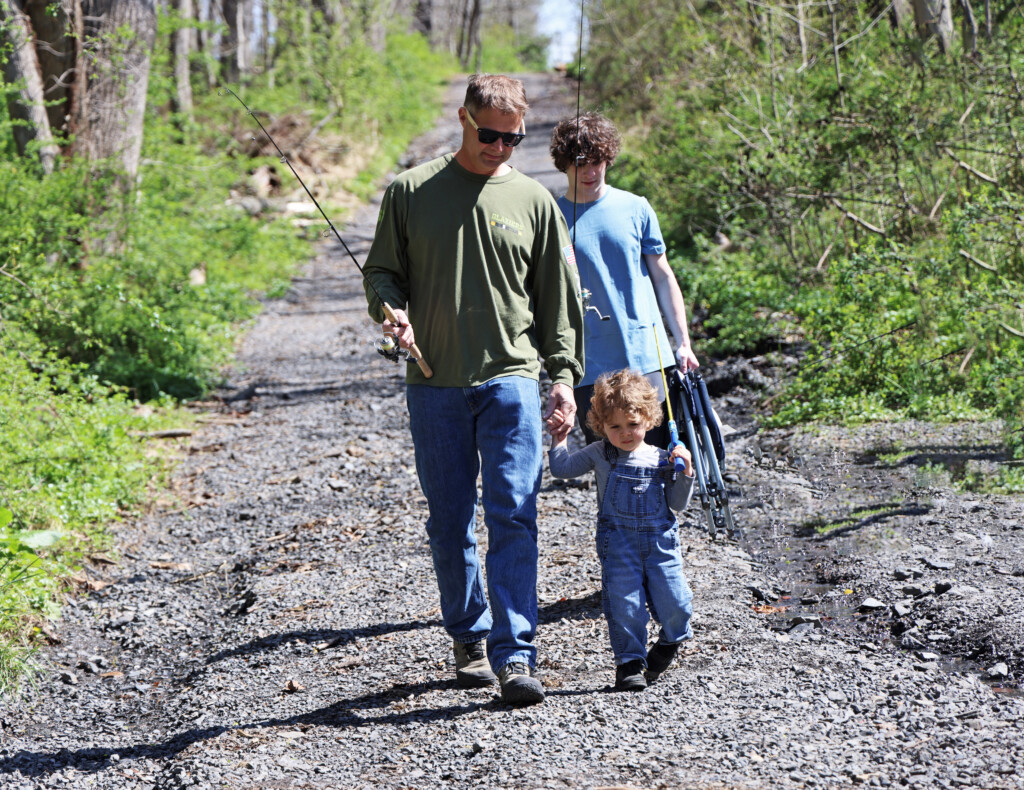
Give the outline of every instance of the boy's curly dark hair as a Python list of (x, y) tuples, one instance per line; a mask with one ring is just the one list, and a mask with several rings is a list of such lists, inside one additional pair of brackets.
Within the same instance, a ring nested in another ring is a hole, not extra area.
[(552, 133), (550, 151), (555, 165), (560, 172), (566, 172), (569, 166), (577, 162), (577, 155), (583, 156), (579, 164), (605, 162), (612, 165), (621, 148), (621, 138), (615, 126), (601, 114), (589, 111), (579, 117), (579, 140), (577, 144), (577, 121), (575, 117), (566, 119), (558, 123)]
[(663, 415), (657, 392), (645, 376), (629, 368), (600, 375), (595, 383), (590, 410), (587, 415), (587, 425), (596, 435), (605, 436), (604, 427), (616, 409), (622, 410), (626, 415), (634, 416), (653, 427), (660, 425)]

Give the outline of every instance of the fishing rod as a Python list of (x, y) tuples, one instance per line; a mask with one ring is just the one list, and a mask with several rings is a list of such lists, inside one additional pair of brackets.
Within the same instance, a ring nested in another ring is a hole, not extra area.
[[(363, 269), (335, 226), (297, 172), (287, 156), (278, 145), (256, 115), (232, 89), (223, 87), (222, 92), (230, 93), (256, 122), (267, 139), (271, 142), (278, 153), (282, 163), (287, 165), (327, 223), (330, 229), (362, 276), (363, 281), (367, 284), (381, 305), (384, 313), (389, 322), (399, 329), (403, 326), (392, 307), (384, 300), (374, 285), (366, 276)], [(431, 378), (433, 373), (417, 344), (413, 343), (408, 350), (401, 350), (395, 335), (386, 332), (383, 338), (377, 341), (376, 348), (381, 355), (394, 362), (398, 362), (402, 357), (403, 351), (415, 362), (426, 378)]]
[[(677, 425), (673, 417), (670, 394), (665, 369), (660, 351), (660, 342), (657, 327), (657, 322), (653, 322), (652, 327), (654, 331), (656, 348), (659, 362), (659, 369), (661, 374), (665, 396), (665, 402), (668, 419), (668, 427), (670, 435), (670, 443), (668, 449), (670, 452), (676, 446), (680, 444), (678, 429)], [(674, 467), (677, 472), (685, 470), (685, 462), (677, 456), (674, 460)]]
[[(584, 27), (584, 0), (580, 0), (580, 18), (578, 44), (577, 86), (576, 141), (576, 152), (573, 179), (573, 212), (572, 243), (573, 255), (577, 262), (577, 268), (580, 268), (576, 256), (577, 187), (578, 181), (578, 170), (585, 157), (582, 150), (580, 122), (581, 112), (581, 88), (583, 79), (582, 56), (583, 31)], [(610, 320), (611, 316), (603, 315), (597, 306), (591, 305), (592, 292), (583, 285), (581, 273), (581, 284), (580, 297), (586, 312), (594, 312), (602, 322)]]

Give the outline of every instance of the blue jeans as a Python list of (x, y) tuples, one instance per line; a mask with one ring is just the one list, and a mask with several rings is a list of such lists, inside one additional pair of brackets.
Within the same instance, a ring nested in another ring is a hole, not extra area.
[(667, 467), (653, 468), (620, 465), (613, 462), (604, 493), (597, 531), (597, 550), (602, 568), (602, 601), (616, 665), (640, 658), (646, 666), (648, 607), (661, 626), (659, 642), (673, 643), (692, 638), (692, 593), (683, 572), (676, 521), (668, 507), (662, 482), (665, 475), (671, 473)]
[[(454, 640), (465, 644), (487, 638), (487, 656), (495, 671), (514, 660), (535, 666), (536, 650), (533, 644), (537, 621), (537, 550), (536, 501), (541, 479), (541, 407), (538, 381), (524, 377), (507, 375), (474, 387), (442, 387), (408, 384), (407, 398), (418, 476), (430, 510), (426, 527), (439, 589), (444, 627)], [(484, 588), (475, 535), (478, 475), (481, 471), (484, 518), (490, 543), (486, 556), (487, 595)]]

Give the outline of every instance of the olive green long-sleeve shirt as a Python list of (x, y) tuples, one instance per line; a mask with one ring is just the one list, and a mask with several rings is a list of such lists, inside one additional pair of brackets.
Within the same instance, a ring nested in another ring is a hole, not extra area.
[[(575, 386), (583, 375), (583, 311), (575, 262), (565, 221), (550, 193), (534, 180), (514, 170), (502, 176), (489, 177), (468, 172), (449, 154), (402, 173), (388, 188), (383, 199), (375, 238), (362, 271), (391, 308), (406, 308), (418, 345), (435, 374), (428, 380), (414, 364), (407, 367), (407, 382), (446, 386), (474, 386), (506, 374), (539, 378), (539, 354), (552, 381)], [(379, 323), (385, 316), (371, 287), (366, 286), (370, 315)]]

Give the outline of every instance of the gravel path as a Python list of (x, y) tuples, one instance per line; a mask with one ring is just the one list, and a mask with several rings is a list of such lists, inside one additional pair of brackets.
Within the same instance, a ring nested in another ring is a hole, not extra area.
[[(310, 264), (285, 298), (269, 303), (243, 344), (225, 406), (209, 408), (201, 431), (184, 444), (173, 497), (119, 530), (121, 562), (87, 569), (95, 591), (69, 602), (39, 682), (0, 711), (0, 787), (13, 788), (778, 788), (817, 787), (1024, 788), (1024, 700), (1011, 685), (1021, 671), (1024, 502), (1019, 499), (960, 495), (927, 462), (961, 453), (964, 464), (983, 462), (993, 438), (984, 424), (944, 428), (910, 423), (851, 431), (757, 432), (750, 419), (748, 389), (731, 385), (716, 406), (735, 432), (728, 438), (736, 517), (749, 536), (741, 545), (707, 539), (695, 510), (683, 515), (684, 558), (695, 594), (695, 638), (676, 666), (643, 694), (613, 693), (614, 674), (599, 599), (599, 569), (592, 543), (596, 503), (589, 485), (556, 485), (546, 476), (540, 500), (540, 665), (549, 694), (544, 704), (518, 711), (502, 704), (494, 690), (461, 691), (454, 686), (450, 644), (440, 625), (431, 564), (422, 526), (425, 508), (414, 474), (400, 369), (376, 356), (358, 274), (333, 246)], [(547, 131), (575, 100), (554, 77), (530, 76), (531, 135), (512, 162), (533, 175), (545, 168)], [(343, 232), (359, 260), (365, 255), (377, 208), (371, 205)], [(409, 162), (453, 148), (451, 122), (417, 143)], [(733, 362), (706, 371), (713, 383), (737, 372)]]

